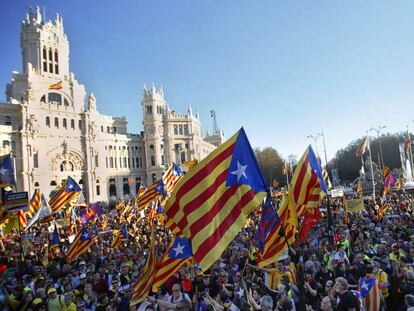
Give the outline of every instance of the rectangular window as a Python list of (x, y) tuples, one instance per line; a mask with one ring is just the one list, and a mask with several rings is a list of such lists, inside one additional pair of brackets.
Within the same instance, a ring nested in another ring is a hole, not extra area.
[(109, 160), (109, 166), (110, 168), (114, 168), (114, 162), (113, 157), (110, 157)]
[(128, 160), (128, 168), (130, 168), (130, 159), (129, 156), (127, 162)]
[(143, 166), (142, 158), (139, 158), (140, 167), (142, 168)]
[(99, 158), (97, 154), (95, 156), (95, 167), (99, 167)]
[(51, 63), (49, 63), (49, 72), (52, 73), (53, 73), (53, 64)]
[(65, 119), (63, 119), (63, 126), (66, 130), (67, 126), (67, 120)]
[(132, 160), (132, 168), (135, 168), (135, 162), (133, 157)]
[(181, 155), (181, 163), (184, 163), (186, 160), (185, 152), (182, 152)]
[(45, 62), (43, 62), (43, 71), (46, 72), (47, 72), (47, 63)]
[(151, 165), (154, 166), (155, 166), (155, 157), (153, 154), (151, 157)]
[(33, 156), (33, 166), (34, 168), (38, 168), (38, 155), (36, 152)]
[(71, 128), (74, 129), (75, 129), (75, 122), (73, 118), (71, 121)]
[(56, 128), (59, 128), (59, 122), (58, 118), (55, 118), (54, 123)]
[(78, 127), (81, 131), (82, 129), (82, 120), (79, 120), (78, 123)]
[(136, 167), (139, 168), (139, 160), (137, 156), (135, 159), (136, 163)]
[(59, 69), (57, 63), (55, 66), (55, 74), (59, 74)]
[(100, 185), (96, 185), (96, 195), (98, 195), (99, 197), (100, 193)]
[(125, 156), (123, 159), (123, 167), (126, 168), (127, 168), (127, 159)]
[(108, 167), (108, 157), (105, 157), (106, 167), (107, 169)]

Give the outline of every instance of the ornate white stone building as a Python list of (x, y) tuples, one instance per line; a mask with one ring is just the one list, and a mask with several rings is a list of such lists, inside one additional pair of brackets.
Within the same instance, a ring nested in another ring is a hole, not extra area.
[(84, 86), (77, 81), (69, 69), (69, 43), (63, 28), (63, 19), (57, 14), (55, 21), (43, 21), (39, 9), (34, 13), (30, 12), (22, 23), (21, 40), (23, 67), (23, 73), (13, 72), (12, 80), (6, 87), (6, 103), (0, 103), (0, 154), (12, 152), (16, 160), (17, 191), (29, 191), (29, 195), (38, 187), (47, 196), (70, 175), (83, 186), (85, 197), (90, 201), (106, 201), (113, 196), (122, 198), (136, 193), (135, 186), (128, 183), (128, 179), (132, 177), (148, 184), (159, 178), (168, 166), (173, 162), (182, 165), (185, 161), (205, 158), (223, 139), (223, 134), (203, 137), (198, 113), (194, 114), (189, 106), (187, 114), (179, 114), (170, 109), (164, 97), (163, 88), (144, 89), (142, 95), (143, 123), (144, 131), (138, 134), (127, 133), (127, 122), (125, 117), (106, 116), (98, 112), (96, 99), (92, 93), (88, 94)]

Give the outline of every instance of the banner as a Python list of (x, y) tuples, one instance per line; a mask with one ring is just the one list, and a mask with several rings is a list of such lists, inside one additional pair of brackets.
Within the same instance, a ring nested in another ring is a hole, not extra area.
[(354, 199), (344, 200), (344, 204), (347, 212), (353, 213), (354, 212), (359, 212), (364, 210), (364, 203), (363, 198), (356, 198), (358, 199)]
[(335, 188), (337, 189), (332, 189), (331, 188), (330, 193), (332, 197), (333, 198), (338, 197), (342, 197), (344, 194), (344, 188)]

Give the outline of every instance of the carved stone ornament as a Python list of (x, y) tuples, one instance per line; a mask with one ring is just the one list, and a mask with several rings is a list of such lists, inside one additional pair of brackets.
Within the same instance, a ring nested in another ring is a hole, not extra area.
[(93, 93), (91, 93), (88, 98), (88, 107), (89, 111), (95, 111), (96, 109), (96, 99)]
[[(82, 154), (75, 150), (68, 149), (67, 143), (64, 141), (62, 144), (62, 149), (59, 148), (61, 151), (51, 158), (50, 164), (50, 169), (56, 171), (60, 170), (60, 165), (63, 164), (67, 171), (68, 169), (69, 171), (69, 162), (74, 165), (73, 166), (73, 170), (78, 171), (79, 171), (83, 170), (84, 162), (84, 158)], [(49, 154), (51, 153), (50, 151)]]
[(28, 100), (33, 100), (35, 99), (34, 95), (34, 91), (32, 85), (32, 83), (30, 82), (28, 82), (27, 91), (27, 96)]
[(26, 118), (26, 128), (28, 133), (29, 133), (32, 138), (34, 134), (38, 132), (39, 128), (39, 125), (36, 116), (33, 114), (31, 114), (27, 120)]
[(94, 140), (96, 138), (97, 132), (97, 126), (95, 121), (92, 121), (89, 126), (89, 133), (90, 137)]

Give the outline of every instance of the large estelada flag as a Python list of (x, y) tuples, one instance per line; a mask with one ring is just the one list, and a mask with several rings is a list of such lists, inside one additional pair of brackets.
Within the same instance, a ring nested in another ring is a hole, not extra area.
[(257, 259), (258, 265), (262, 267), (274, 262), (282, 256), (283, 252), (287, 249), (288, 245), (292, 245), (295, 240), (295, 234), (298, 227), (297, 219), (303, 215), (306, 209), (309, 212), (306, 214), (314, 214), (314, 209), (318, 208), (321, 201), (326, 194), (327, 190), (319, 163), (311, 146), (309, 146), (301, 158), (297, 165), (291, 181), (288, 194), (283, 196), (282, 202), (278, 212), (280, 222), (269, 233), (266, 238), (263, 252), (258, 252)]
[(14, 174), (13, 160), (11, 154), (7, 154), (7, 155), (0, 156), (0, 187), (4, 187), (16, 185)]
[(50, 198), (49, 203), (50, 207), (51, 207), (53, 212), (55, 213), (59, 211), (68, 203), (72, 203), (74, 199), (76, 199), (82, 190), (75, 180), (73, 180), (69, 175), (63, 186)]
[(92, 244), (93, 242), (93, 237), (85, 227), (83, 227), (78, 233), (75, 238), (73, 242), (69, 248), (66, 254), (67, 260), (72, 261), (87, 251)]
[(381, 294), (378, 282), (374, 276), (370, 276), (368, 277), (364, 277), (359, 280), (358, 288), (362, 297), (363, 306), (366, 311), (380, 311), (380, 296)]
[(208, 156), (194, 167), (179, 181), (165, 207), (167, 217), (174, 221), (178, 229), (178, 236), (187, 237), (191, 242), (195, 262), (199, 264), (202, 271), (206, 270), (215, 262), (244, 225), (248, 214), (257, 208), (263, 200), (268, 190), (266, 183), (261, 173), (252, 149), (242, 127), (236, 134), (216, 149)]

